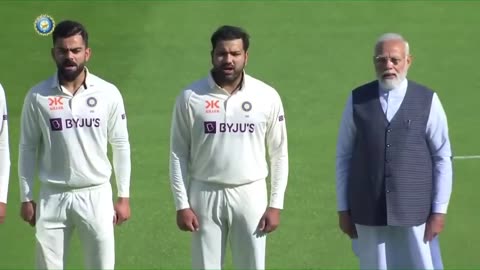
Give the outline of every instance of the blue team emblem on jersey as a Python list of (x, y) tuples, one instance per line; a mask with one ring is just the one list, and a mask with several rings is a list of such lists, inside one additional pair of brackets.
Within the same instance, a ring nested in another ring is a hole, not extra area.
[(41, 15), (35, 19), (34, 24), (34, 28), (36, 32), (40, 35), (45, 36), (49, 35), (53, 32), (55, 25), (55, 23), (52, 17), (48, 15), (44, 14), (45, 15)]
[(243, 111), (248, 112), (252, 109), (252, 104), (250, 102), (246, 101), (244, 102), (243, 102), (241, 106), (243, 110)]
[(97, 105), (97, 101), (96, 98), (92, 97), (89, 97), (87, 100), (87, 105), (90, 107), (95, 107)]

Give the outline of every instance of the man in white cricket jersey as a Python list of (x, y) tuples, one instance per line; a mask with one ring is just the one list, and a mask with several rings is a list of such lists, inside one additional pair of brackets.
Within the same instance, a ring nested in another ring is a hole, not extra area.
[[(58, 24), (54, 29), (52, 55), (57, 67), (55, 75), (39, 83), (28, 92), (24, 101), (21, 119), (21, 130), (19, 150), (19, 168), (21, 204), (21, 215), (24, 220), (36, 228), (36, 269), (63, 269), (65, 266), (69, 242), (75, 228), (80, 236), (85, 258), (85, 267), (89, 269), (114, 269), (115, 259), (114, 224), (120, 224), (130, 217), (129, 195), (131, 166), (130, 159), (130, 147), (123, 98), (116, 86), (92, 74), (85, 66), (91, 55), (91, 50), (88, 46), (88, 34), (84, 26), (78, 22), (67, 20)], [(119, 197), (114, 205), (112, 201), (112, 189), (110, 181), (112, 170), (107, 154), (108, 143), (112, 146), (113, 165)], [(33, 191), (35, 172), (37, 165), (41, 184), (38, 204), (35, 203)]]
[(6, 216), (6, 211), (9, 185), (10, 167), (9, 137), (7, 105), (5, 92), (1, 84), (0, 85), (0, 125), (0, 224), (3, 223)]
[[(248, 58), (249, 36), (242, 28), (231, 26), (222, 26), (214, 32), (211, 38), (212, 49), (211, 53), (213, 68), (206, 77), (195, 82), (181, 92), (176, 101), (172, 118), (171, 135), (170, 171), (171, 186), (177, 212), (177, 225), (182, 230), (192, 232), (192, 269), (222, 269), (227, 242), (230, 244), (234, 266), (238, 269), (265, 269), (266, 234), (275, 230), (280, 223), (280, 212), (283, 207), (288, 175), (288, 159), (287, 136), (284, 112), (281, 98), (275, 89), (265, 83), (246, 74), (244, 70)], [(266, 177), (269, 171), (266, 158), (268, 152), (271, 176), (271, 196), (268, 204)]]

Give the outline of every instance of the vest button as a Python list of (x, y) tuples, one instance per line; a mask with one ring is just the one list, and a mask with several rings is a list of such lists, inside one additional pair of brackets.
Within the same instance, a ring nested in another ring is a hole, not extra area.
[(390, 127), (388, 130), (387, 128), (387, 132), (390, 133), (391, 131)]
[(390, 147), (391, 145), (392, 144), (387, 144), (386, 147)]

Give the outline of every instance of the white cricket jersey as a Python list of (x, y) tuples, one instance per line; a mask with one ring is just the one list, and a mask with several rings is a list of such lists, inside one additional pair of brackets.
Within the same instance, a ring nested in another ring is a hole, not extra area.
[(116, 86), (92, 74), (86, 68), (87, 74), (83, 86), (73, 95), (60, 86), (56, 75), (34, 86), (28, 93), (24, 101), (21, 119), (21, 132), (19, 150), (19, 163), (20, 193), (22, 202), (34, 199), (32, 193), (35, 168), (38, 163), (38, 176), (41, 182), (73, 189), (93, 186), (109, 182), (111, 176), (112, 168), (107, 155), (108, 143), (112, 145), (113, 165), (119, 197), (129, 197), (130, 175), (131, 171), (130, 154), (130, 148), (126, 117), (122, 95)]
[(171, 134), (170, 174), (171, 184), (177, 210), (189, 207), (187, 191), (189, 181), (202, 181), (230, 185), (240, 185), (267, 178), (269, 172), (266, 157), (267, 153), (269, 157), (271, 177), (271, 187), (270, 206), (282, 210), (288, 175), (288, 158), (287, 135), (283, 105), (280, 96), (274, 88), (244, 73), (242, 87), (231, 95), (215, 83), (211, 75), (192, 84), (177, 97), (172, 119)]
[(9, 183), (10, 169), (10, 158), (9, 139), (8, 118), (6, 97), (5, 92), (1, 84), (0, 85), (0, 203), (7, 203)]

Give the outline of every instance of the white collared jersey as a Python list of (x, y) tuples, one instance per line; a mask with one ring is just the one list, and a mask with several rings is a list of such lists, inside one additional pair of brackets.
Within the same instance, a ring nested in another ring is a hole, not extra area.
[(177, 210), (189, 207), (187, 192), (188, 181), (202, 181), (230, 185), (240, 185), (267, 178), (269, 171), (266, 158), (268, 153), (271, 168), (271, 191), (270, 206), (277, 208), (283, 208), (284, 194), (287, 186), (288, 170), (288, 158), (287, 135), (284, 111), (281, 99), (277, 91), (263, 82), (244, 73), (243, 87), (232, 95), (216, 85), (211, 75), (192, 84), (177, 97), (172, 119), (171, 134), (170, 174), (171, 184)]
[(1, 84), (0, 85), (0, 203), (7, 203), (9, 183), (10, 169), (10, 160), (9, 137), (8, 118), (6, 97), (5, 92)]
[(39, 177), (41, 182), (73, 189), (94, 186), (110, 181), (112, 169), (107, 153), (108, 143), (112, 145), (113, 164), (119, 197), (129, 197), (130, 173), (130, 148), (126, 117), (122, 95), (116, 86), (92, 74), (87, 71), (86, 81), (73, 96), (59, 85), (56, 75), (38, 84), (29, 91), (24, 101), (21, 122), (21, 132), (19, 150), (19, 169), (21, 201), (33, 200), (32, 195), (35, 168), (37, 164)]

